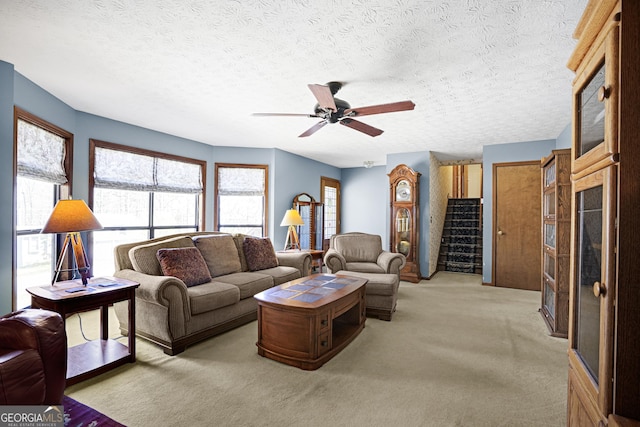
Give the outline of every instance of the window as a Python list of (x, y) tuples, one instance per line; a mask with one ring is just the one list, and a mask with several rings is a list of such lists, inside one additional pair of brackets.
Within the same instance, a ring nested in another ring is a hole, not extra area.
[(340, 182), (334, 179), (325, 177), (321, 177), (321, 201), (324, 205), (324, 238), (326, 242), (332, 235), (340, 233)]
[(240, 233), (260, 237), (267, 236), (267, 218), (268, 170), (268, 165), (240, 165), (222, 164), (216, 163), (215, 167), (216, 177), (216, 202), (217, 209), (215, 217), (215, 229), (226, 233)]
[(100, 141), (90, 140), (90, 168), (93, 172), (90, 178), (90, 199), (94, 213), (103, 226), (103, 230), (92, 232), (91, 256), (94, 276), (112, 275), (115, 269), (113, 261), (113, 248), (118, 244), (149, 239), (176, 233), (204, 230), (204, 203), (206, 167), (206, 161), (187, 158)]
[(15, 170), (16, 205), (15, 265), (15, 273), (12, 301), (12, 309), (22, 308), (30, 305), (31, 299), (25, 288), (50, 283), (58, 251), (57, 247), (61, 242), (53, 234), (40, 234), (40, 230), (47, 220), (58, 200), (62, 198), (68, 198), (70, 194), (70, 172), (71, 168), (73, 135), (21, 109), (16, 107), (14, 116), (16, 132), (14, 136), (15, 140), (16, 161)]

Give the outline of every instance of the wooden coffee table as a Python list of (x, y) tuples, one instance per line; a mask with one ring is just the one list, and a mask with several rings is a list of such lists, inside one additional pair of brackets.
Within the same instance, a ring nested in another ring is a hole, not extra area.
[(328, 274), (314, 274), (266, 290), (254, 296), (258, 303), (258, 354), (271, 359), (306, 370), (315, 370), (332, 358), (352, 341), (365, 327), (365, 291), (366, 279)]

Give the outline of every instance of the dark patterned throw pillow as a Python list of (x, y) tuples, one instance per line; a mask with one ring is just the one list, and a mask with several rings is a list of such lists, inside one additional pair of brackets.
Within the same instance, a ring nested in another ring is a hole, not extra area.
[(159, 249), (156, 255), (160, 264), (163, 275), (176, 277), (181, 280), (189, 287), (205, 283), (211, 281), (211, 276), (207, 265), (199, 250), (194, 247), (189, 248), (169, 248)]
[(278, 261), (272, 244), (269, 238), (252, 238), (246, 237), (243, 242), (243, 249), (249, 271), (256, 271), (276, 267), (278, 266)]

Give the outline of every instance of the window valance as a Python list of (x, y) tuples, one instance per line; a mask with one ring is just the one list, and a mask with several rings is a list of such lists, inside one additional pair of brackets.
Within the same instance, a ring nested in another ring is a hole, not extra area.
[(66, 172), (64, 168), (65, 150), (65, 139), (55, 134), (37, 126), (22, 120), (18, 120), (18, 136), (17, 147), (19, 155), (17, 157), (17, 171), (18, 175), (57, 184), (63, 184), (67, 182)]
[(255, 196), (261, 196), (265, 195), (265, 171), (261, 168), (223, 167), (218, 169), (217, 182), (218, 195), (232, 195)]
[(183, 193), (201, 193), (203, 190), (201, 174), (201, 168), (199, 164), (184, 162), (100, 147), (95, 147), (94, 182), (95, 187), (125, 190)]

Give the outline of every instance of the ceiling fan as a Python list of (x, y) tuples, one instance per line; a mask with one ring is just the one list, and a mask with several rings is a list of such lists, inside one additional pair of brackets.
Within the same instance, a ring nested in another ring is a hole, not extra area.
[(333, 96), (343, 87), (342, 82), (330, 82), (325, 85), (313, 84), (309, 84), (308, 86), (318, 102), (314, 109), (314, 114), (278, 113), (254, 113), (255, 116), (302, 116), (314, 118), (321, 118), (322, 120), (298, 136), (301, 137), (307, 137), (313, 134), (329, 123), (339, 123), (373, 137), (380, 135), (383, 131), (354, 119), (354, 117), (400, 111), (413, 110), (415, 105), (411, 100), (356, 108), (351, 108), (350, 104)]

